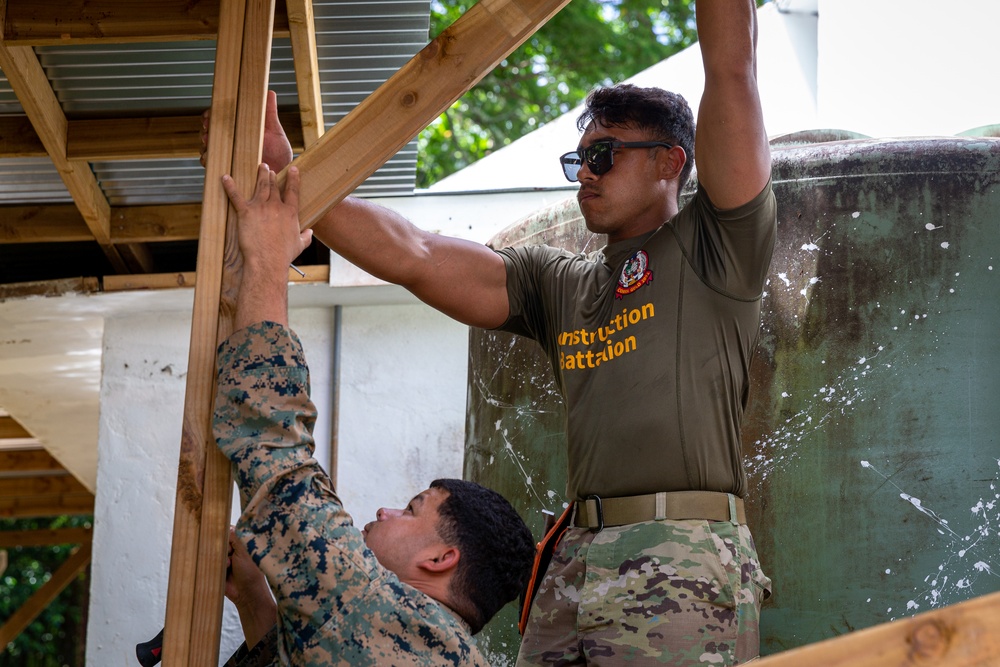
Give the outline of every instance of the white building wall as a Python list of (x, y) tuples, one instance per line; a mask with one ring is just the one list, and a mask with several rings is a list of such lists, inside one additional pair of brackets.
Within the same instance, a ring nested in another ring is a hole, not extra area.
[(374, 519), (378, 507), (405, 507), (408, 501), (437, 477), (462, 477), (467, 373), (468, 328), (422, 304), (386, 306), (350, 307), (343, 308), (341, 345), (338, 485), (343, 501), (359, 526)]

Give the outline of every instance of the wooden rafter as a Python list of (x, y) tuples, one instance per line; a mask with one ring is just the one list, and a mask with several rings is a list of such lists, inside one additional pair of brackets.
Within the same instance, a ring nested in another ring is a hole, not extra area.
[(16, 530), (0, 531), (0, 549), (9, 548), (17, 546), (24, 547), (47, 546), (66, 544), (78, 544), (90, 542), (92, 537), (92, 528), (84, 528), (45, 529), (29, 530)]
[(64, 469), (48, 452), (40, 446), (30, 448), (20, 447), (16, 449), (0, 449), (0, 470), (8, 473), (47, 472)]
[(60, 471), (54, 473), (13, 477), (0, 477), (0, 498), (8, 497), (15, 498), (30, 496), (55, 496), (85, 494), (90, 491), (68, 472)]
[(0, 416), (0, 440), (13, 439), (24, 439), (32, 437), (31, 433), (26, 430), (18, 421), (9, 415)]
[[(218, 0), (157, 0), (154, 12), (148, 4), (131, 0), (104, 0), (98, 5), (89, 0), (6, 0), (6, 16), (3, 25), (3, 40), (9, 44), (28, 46), (198, 40), (215, 40), (218, 35), (220, 20), (220, 4)], [(288, 27), (283, 1), (276, 4), (274, 30), (276, 36), (288, 36)]]
[(310, 147), (316, 143), (323, 134), (325, 129), (319, 74), (319, 69), (312, 0), (287, 0), (287, 10), (297, 87), (302, 134), (305, 147)]
[[(168, 158), (195, 158), (200, 156), (202, 117), (198, 114), (172, 117), (148, 117), (88, 120), (69, 120), (68, 125), (67, 155), (72, 158), (92, 161), (99, 160), (149, 159)], [(283, 126), (294, 149), (300, 150), (304, 147), (300, 115), (292, 111), (279, 114)]]
[(56, 204), (52, 205), (25, 205), (0, 207), (0, 244), (93, 241), (94, 235), (76, 206), (69, 204)]
[(480, 0), (325, 134), (318, 143), (293, 161), (301, 172), (300, 217), (303, 228), (311, 227), (328, 211), (351, 192), (565, 5), (570, 0)]
[(14, 91), (94, 238), (117, 271), (127, 272), (133, 269), (148, 270), (148, 266), (130, 266), (128, 262), (142, 259), (140, 249), (134, 249), (123, 255), (110, 241), (110, 205), (101, 190), (88, 162), (66, 158), (67, 120), (32, 47), (10, 46), (0, 42), (0, 66)]
[(88, 492), (9, 497), (5, 496), (0, 497), (0, 517), (7, 518), (31, 518), (67, 515), (90, 515), (94, 513), (94, 495)]
[(45, 148), (33, 127), (30, 120), (25, 116), (10, 116), (8, 117), (0, 117), (0, 158), (27, 158), (48, 157)]
[[(197, 276), (196, 272), (182, 272), (175, 273), (111, 276), (104, 277), (104, 292), (140, 290), (171, 289), (196, 286)], [(314, 265), (312, 266), (296, 266), (305, 276), (289, 268), (289, 283), (313, 283), (328, 284), (330, 275), (330, 265)]]
[[(153, 116), (107, 119), (67, 119), (66, 155), (70, 159), (87, 161), (174, 158), (199, 158), (201, 144), (200, 135), (202, 122), (200, 114), (158, 117)], [(0, 117), (0, 158), (47, 157), (48, 153), (27, 116)], [(304, 147), (300, 113), (283, 112), (278, 115), (294, 151), (300, 152)]]

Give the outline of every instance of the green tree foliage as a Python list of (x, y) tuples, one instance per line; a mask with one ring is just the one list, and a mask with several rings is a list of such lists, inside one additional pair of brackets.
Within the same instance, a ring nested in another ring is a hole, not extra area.
[[(580, 104), (594, 86), (622, 81), (696, 42), (693, 0), (573, 0), (423, 132), (419, 138), (418, 188), (424, 188), (563, 114)], [(430, 33), (435, 36), (460, 17), (474, 3), (470, 0), (433, 0)]]
[[(85, 570), (45, 608), (42, 612), (0, 655), (0, 667), (74, 667), (84, 665), (86, 614), (88, 603), (89, 576)], [(7, 548), (8, 566), (0, 576), (0, 624), (7, 620), (35, 593), (68, 558), (75, 545)], [(92, 517), (59, 517), (51, 519), (0, 520), (0, 530), (36, 530), (91, 526)]]

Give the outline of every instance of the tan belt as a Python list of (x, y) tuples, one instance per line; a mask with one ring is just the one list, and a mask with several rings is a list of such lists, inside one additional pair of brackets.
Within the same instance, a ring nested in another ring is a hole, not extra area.
[(746, 518), (743, 500), (731, 494), (706, 491), (683, 491), (679, 492), (663, 492), (635, 496), (604, 498), (592, 495), (585, 500), (576, 501), (574, 526), (600, 530), (605, 527), (617, 526), (653, 520), (688, 520), (729, 521), (740, 524), (746, 524)]

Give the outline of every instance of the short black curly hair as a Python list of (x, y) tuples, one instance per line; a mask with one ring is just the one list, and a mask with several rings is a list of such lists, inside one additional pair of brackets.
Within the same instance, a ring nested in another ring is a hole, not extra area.
[(534, 542), (531, 532), (516, 511), (502, 495), (476, 483), (458, 479), (437, 479), (429, 486), (449, 492), (438, 508), (440, 518), (437, 529), (442, 541), (458, 548), (461, 554), (456, 574), (451, 585), (452, 606), (477, 633), (508, 602), (516, 598), (526, 586), (534, 558)]
[(639, 87), (632, 84), (620, 84), (613, 86), (596, 88), (588, 94), (585, 108), (577, 120), (577, 128), (583, 132), (590, 123), (595, 120), (606, 126), (635, 128), (649, 133), (649, 140), (662, 141), (684, 148), (687, 158), (680, 176), (678, 193), (684, 188), (694, 167), (695, 120), (691, 109), (683, 96), (655, 87)]

